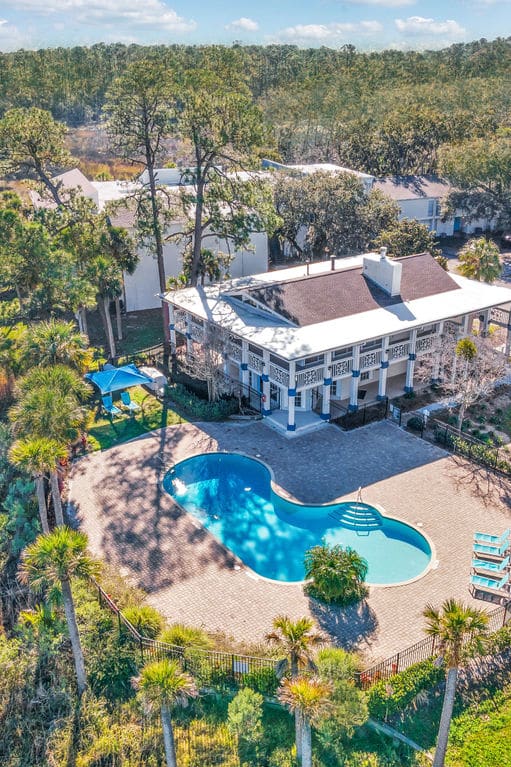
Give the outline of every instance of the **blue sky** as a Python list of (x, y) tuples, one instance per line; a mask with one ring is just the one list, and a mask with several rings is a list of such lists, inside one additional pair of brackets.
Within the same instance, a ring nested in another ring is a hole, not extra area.
[(260, 0), (253, 2), (246, 0), (135, 0), (0, 0), (0, 50), (93, 44), (97, 42), (150, 43), (232, 43), (235, 39), (245, 43), (291, 43), (303, 46), (341, 46), (348, 42), (363, 50), (436, 48), (484, 37), (490, 39), (511, 34), (511, 0), (456, 0), (449, 2), (417, 0)]

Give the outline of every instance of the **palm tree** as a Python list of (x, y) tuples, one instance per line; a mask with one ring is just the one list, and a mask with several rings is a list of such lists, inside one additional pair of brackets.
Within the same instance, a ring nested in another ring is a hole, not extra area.
[(88, 345), (86, 336), (81, 333), (77, 332), (73, 322), (60, 321), (53, 319), (35, 324), (28, 328), (20, 343), (21, 359), (24, 368), (28, 368), (34, 365), (41, 366), (53, 366), (60, 364), (68, 366), (77, 370), (81, 373), (85, 372), (91, 361), (91, 352), (87, 349)]
[(423, 614), (427, 621), (425, 632), (436, 639), (447, 669), (447, 678), (439, 729), (438, 738), (433, 767), (443, 767), (444, 764), (455, 697), (458, 671), (463, 659), (468, 653), (481, 651), (488, 624), (488, 616), (484, 611), (471, 608), (453, 599), (448, 599), (442, 605), (440, 611), (428, 604), (424, 609)]
[(156, 708), (160, 710), (163, 732), (167, 767), (176, 767), (177, 763), (171, 715), (172, 709), (178, 706), (186, 706), (190, 698), (198, 696), (198, 691), (192, 677), (182, 671), (177, 660), (164, 659), (147, 664), (142, 670), (140, 676), (133, 680), (134, 686), (138, 689), (143, 700), (150, 710)]
[(44, 438), (36, 438), (32, 439), (22, 439), (13, 444), (10, 450), (10, 458), (11, 462), (33, 476), (36, 484), (36, 492), (38, 503), (41, 526), (43, 533), (49, 533), (49, 528), (44, 483), (45, 474), (49, 474), (56, 519), (58, 525), (64, 524), (57, 472), (60, 459), (67, 458), (67, 449), (55, 440)]
[(29, 438), (48, 438), (63, 444), (74, 442), (86, 426), (87, 419), (86, 412), (81, 404), (90, 390), (76, 372), (62, 365), (58, 365), (52, 368), (35, 368), (27, 375), (18, 381), (17, 388), (19, 400), (8, 412), (15, 434)]
[(323, 714), (327, 712), (331, 705), (330, 698), (333, 689), (330, 684), (319, 679), (303, 677), (299, 677), (295, 679), (284, 679), (278, 691), (278, 697), (281, 703), (287, 707), (295, 716), (295, 720), (299, 719), (301, 723), (300, 729), (296, 728), (296, 745), (297, 755), (301, 762), (302, 767), (312, 767), (312, 759), (311, 723), (317, 722)]
[(87, 535), (63, 526), (47, 534), (41, 535), (26, 550), (20, 576), (35, 592), (46, 593), (50, 590), (61, 594), (73, 654), (79, 697), (83, 693), (87, 685), (87, 681), (83, 654), (77, 624), (71, 586), (72, 578), (87, 579), (97, 574), (98, 565), (87, 553)]
[(470, 240), (461, 250), (459, 256), (459, 271), (463, 276), (488, 283), (492, 283), (499, 278), (502, 270), (499, 248), (490, 240), (483, 237)]
[[(326, 641), (322, 635), (313, 631), (314, 621), (306, 616), (294, 622), (289, 617), (280, 615), (273, 620), (274, 631), (266, 635), (266, 640), (282, 648), (286, 656), (277, 666), (277, 673), (280, 677), (289, 670), (291, 679), (297, 678), (301, 667), (315, 671), (316, 667), (313, 661), (313, 649)], [(301, 738), (301, 725), (299, 711), (295, 716), (297, 753), (300, 758)]]

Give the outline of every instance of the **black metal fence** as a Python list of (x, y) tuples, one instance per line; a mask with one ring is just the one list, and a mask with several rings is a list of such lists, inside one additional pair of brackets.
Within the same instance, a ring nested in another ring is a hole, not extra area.
[[(145, 364), (157, 367), (168, 373), (168, 369), (164, 366), (164, 348), (162, 344), (158, 344), (153, 346), (138, 350), (130, 354), (118, 355), (108, 361), (116, 367), (128, 364), (143, 365)], [(103, 363), (97, 360), (92, 362), (88, 372), (94, 372), (103, 368)]]
[(265, 695), (273, 695), (279, 684), (276, 672), (278, 661), (272, 658), (248, 656), (241, 654), (174, 645), (145, 637), (130, 623), (116, 604), (100, 585), (94, 582), (100, 604), (109, 609), (117, 617), (119, 630), (125, 630), (139, 649), (141, 663), (168, 658), (177, 659), (184, 670), (190, 673), (202, 687), (228, 688), (249, 687)]
[(511, 476), (511, 464), (508, 451), (500, 446), (492, 445), (459, 431), (454, 427), (438, 420), (430, 418), (426, 421), (423, 417), (420, 436), (427, 437), (432, 433), (436, 442), (455, 454), (461, 455), (473, 462), (506, 476)]
[(355, 429), (370, 423), (386, 419), (389, 414), (389, 401), (387, 397), (383, 400), (370, 404), (359, 406), (356, 412), (351, 412), (345, 407), (332, 400), (330, 404), (331, 421), (338, 424), (344, 429), (348, 430)]
[[(427, 637), (413, 645), (394, 655), (356, 674), (356, 680), (362, 689), (367, 689), (377, 681), (388, 679), (395, 674), (419, 662), (437, 657), (439, 653), (436, 637)], [(491, 635), (511, 621), (511, 604), (508, 603), (489, 613), (488, 630)]]

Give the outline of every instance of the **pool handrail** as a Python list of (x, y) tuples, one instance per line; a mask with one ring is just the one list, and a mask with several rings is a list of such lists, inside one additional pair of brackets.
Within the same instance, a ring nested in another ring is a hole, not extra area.
[(507, 540), (509, 540), (510, 534), (511, 532), (509, 528), (500, 535), (495, 535), (477, 532), (474, 533), (474, 539), (476, 543), (482, 543), (486, 545), (493, 546), (499, 546)]

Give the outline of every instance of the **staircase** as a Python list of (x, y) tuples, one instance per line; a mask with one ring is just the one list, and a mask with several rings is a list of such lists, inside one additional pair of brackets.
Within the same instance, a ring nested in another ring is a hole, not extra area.
[(341, 525), (349, 529), (355, 530), (360, 535), (367, 535), (372, 531), (381, 529), (383, 525), (382, 516), (377, 510), (372, 507), (362, 503), (351, 502), (342, 505), (340, 508), (329, 513), (329, 517)]

